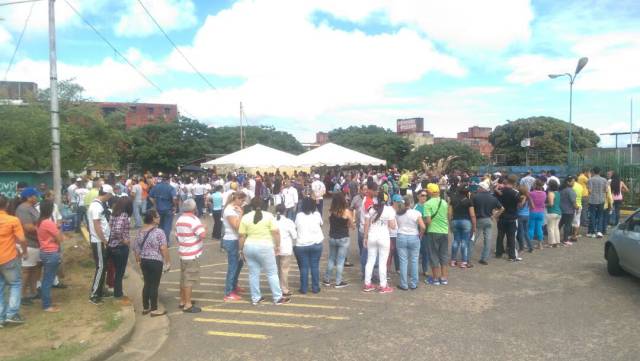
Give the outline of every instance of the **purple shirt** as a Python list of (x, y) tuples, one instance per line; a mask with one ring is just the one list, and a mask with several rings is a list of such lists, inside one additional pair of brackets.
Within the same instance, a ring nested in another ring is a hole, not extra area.
[[(144, 231), (141, 229), (137, 235), (134, 244), (134, 252), (143, 259), (163, 261), (163, 257), (160, 249), (162, 245), (167, 245), (167, 241), (164, 232), (156, 227), (150, 230)], [(145, 235), (150, 232), (143, 246), (142, 245)]]
[(543, 191), (537, 190), (535, 190), (530, 192), (530, 196), (532, 200), (533, 204), (533, 209), (532, 207), (531, 212), (535, 212), (539, 213), (544, 212), (546, 199), (546, 193)]

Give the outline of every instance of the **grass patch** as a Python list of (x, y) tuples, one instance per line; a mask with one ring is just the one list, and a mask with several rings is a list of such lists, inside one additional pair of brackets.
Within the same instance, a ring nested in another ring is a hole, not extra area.
[(123, 321), (119, 306), (116, 305), (114, 301), (104, 303), (103, 322), (104, 320), (103, 330), (107, 332), (111, 332), (116, 330), (120, 325)]
[(35, 354), (27, 356), (22, 356), (14, 358), (9, 359), (8, 361), (66, 361), (71, 359), (79, 354), (86, 349), (86, 345), (83, 345), (79, 343), (73, 343), (69, 344), (65, 344), (57, 349), (45, 350), (40, 350)]

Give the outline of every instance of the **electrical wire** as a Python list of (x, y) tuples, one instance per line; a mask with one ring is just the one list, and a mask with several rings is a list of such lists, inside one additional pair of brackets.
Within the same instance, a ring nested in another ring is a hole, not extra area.
[(67, 5), (74, 11), (76, 15), (82, 19), (84, 23), (88, 26), (118, 55), (144, 79), (157, 90), (161, 93), (163, 92), (161, 88), (154, 82), (150, 79), (130, 61), (106, 38), (85, 18), (79, 12), (68, 0), (64, 0)]
[(12, 66), (16, 56), (21, 44), (23, 37), (28, 26), (29, 21), (33, 12), (34, 4), (35, 6), (35, 2), (36, 1), (32, 2), (22, 30), (20, 35), (16, 44), (16, 46), (12, 55), (4, 75), (4, 81), (6, 81), (8, 76), (8, 74)]
[(41, 1), (43, 0), (20, 0), (18, 1), (12, 1), (8, 2), (0, 3), (0, 6), (4, 6), (20, 4), (25, 3), (31, 3)]
[(164, 30), (157, 20), (153, 16), (141, 0), (137, 0), (140, 5), (146, 13), (154, 23), (169, 42), (174, 48), (183, 58), (205, 83), (214, 90), (218, 89), (199, 71), (182, 51), (178, 47), (175, 43)]

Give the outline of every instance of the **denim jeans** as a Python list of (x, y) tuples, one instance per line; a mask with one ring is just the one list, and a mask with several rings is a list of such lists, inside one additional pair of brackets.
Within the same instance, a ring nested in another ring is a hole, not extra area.
[(339, 285), (342, 281), (342, 276), (344, 265), (345, 260), (347, 256), (349, 247), (350, 240), (349, 236), (344, 238), (335, 239), (331, 238), (329, 240), (329, 255), (325, 277), (325, 281), (329, 282), (333, 273), (333, 269), (336, 268), (336, 285)]
[[(464, 262), (468, 262), (468, 246), (472, 224), (470, 220), (466, 219), (453, 219), (452, 222), (453, 240), (451, 248), (451, 260), (459, 260)], [(460, 250), (460, 258), (457, 258), (458, 250)]]
[(257, 302), (262, 298), (260, 287), (260, 273), (264, 268), (271, 291), (274, 302), (278, 301), (282, 296), (279, 279), (274, 248), (271, 244), (259, 244), (245, 243), (244, 248), (244, 252), (249, 270), (249, 281), (252, 301)]
[(492, 229), (493, 223), (491, 217), (484, 218), (477, 218), (477, 233), (476, 240), (479, 240), (481, 236), (483, 239), (483, 247), (481, 255), (481, 260), (486, 261), (489, 257), (490, 252), (491, 248), (492, 234)]
[(619, 224), (620, 220), (620, 214), (621, 208), (623, 201), (621, 200), (615, 200), (613, 204), (613, 212), (610, 219), (610, 225), (615, 226)]
[(601, 232), (605, 235), (607, 234), (607, 230), (611, 216), (611, 209), (603, 209), (601, 218), (600, 225)]
[(293, 206), (295, 207), (287, 208), (286, 211), (286, 217), (291, 220), (295, 222), (296, 209), (297, 207)]
[(121, 244), (116, 247), (112, 247), (108, 248), (109, 255), (108, 256), (112, 261), (114, 265), (115, 269), (114, 286), (114, 297), (123, 297), (123, 281), (129, 255), (129, 247), (125, 245)]
[(308, 290), (308, 282), (309, 270), (311, 273), (312, 285), (311, 283), (312, 292), (317, 293), (320, 291), (319, 280), (319, 263), (322, 252), (322, 243), (318, 243), (307, 246), (294, 246), (294, 252), (299, 262), (300, 280), (300, 293), (305, 294)]
[(427, 242), (427, 238), (426, 233), (420, 240), (419, 256), (423, 273), (425, 274), (428, 273), (429, 265), (430, 254), (430, 249)]
[(519, 216), (518, 219), (517, 238), (519, 250), (523, 250), (526, 243), (528, 250), (532, 250), (533, 249), (530, 236), (529, 238), (529, 220), (530, 216), (529, 215), (525, 216)]
[[(0, 265), (0, 323), (4, 323), (5, 319), (10, 318), (19, 313), (21, 301), (21, 290), (22, 286), (21, 277), (21, 261), (19, 257), (16, 258), (4, 264)], [(4, 296), (5, 285), (9, 289), (9, 295), (8, 304), (6, 304)]]
[(146, 212), (146, 201), (134, 201), (133, 206), (133, 212), (134, 224), (136, 228), (138, 228), (142, 226), (142, 218), (145, 214)]
[(530, 212), (529, 221), (529, 241), (537, 239), (540, 243), (544, 241), (543, 226), (545, 220), (545, 216), (544, 212)]
[(364, 277), (367, 258), (367, 248), (364, 248), (363, 243), (364, 234), (358, 229), (357, 233), (357, 237), (359, 250), (360, 259), (361, 271), (362, 277)]
[(321, 216), (323, 215), (323, 199), (319, 199), (318, 201), (317, 199), (317, 209)]
[(57, 272), (61, 259), (59, 252), (44, 252), (40, 251), (40, 257), (42, 262), (43, 270), (41, 289), (42, 308), (47, 309), (51, 307), (51, 288)]
[(196, 195), (195, 194), (194, 199), (196, 203), (197, 211), (197, 215), (198, 217), (202, 217), (204, 213), (204, 208), (205, 204), (204, 195)]
[(589, 215), (588, 234), (594, 234), (598, 232), (602, 232), (602, 221), (604, 209), (603, 208), (604, 204), (589, 204)]
[[(400, 287), (405, 289), (408, 288), (416, 288), (418, 283), (418, 260), (421, 241), (418, 235), (408, 235), (398, 234), (396, 242), (396, 249), (399, 257), (400, 279)], [(407, 281), (407, 276), (409, 273), (409, 281)]]
[(225, 288), (224, 293), (226, 297), (237, 287), (238, 279), (240, 273), (243, 265), (243, 262), (239, 255), (239, 244), (238, 240), (222, 240), (222, 248), (227, 252), (228, 265), (226, 277), (225, 282)]
[(158, 211), (160, 218), (160, 223), (159, 225), (165, 234), (168, 246), (170, 243), (170, 236), (173, 225), (173, 210), (164, 210), (162, 211)]

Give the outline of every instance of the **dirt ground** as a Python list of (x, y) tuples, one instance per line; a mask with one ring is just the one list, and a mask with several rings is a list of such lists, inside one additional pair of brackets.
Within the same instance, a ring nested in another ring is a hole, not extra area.
[(54, 314), (47, 314), (42, 311), (40, 300), (35, 300), (33, 306), (21, 306), (21, 313), (26, 319), (26, 323), (19, 326), (7, 326), (0, 330), (0, 337), (4, 346), (0, 350), (0, 359), (13, 361), (42, 360), (68, 360), (96, 343), (106, 341), (109, 333), (115, 330), (121, 322), (120, 315), (120, 306), (110, 298), (105, 299), (105, 303), (99, 307), (88, 302), (89, 288), (93, 274), (94, 266), (89, 245), (81, 236), (73, 233), (65, 233), (67, 238), (63, 245), (63, 262), (65, 277), (63, 281), (69, 288), (63, 289), (52, 289), (52, 301), (61, 308), (61, 312)]

